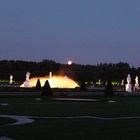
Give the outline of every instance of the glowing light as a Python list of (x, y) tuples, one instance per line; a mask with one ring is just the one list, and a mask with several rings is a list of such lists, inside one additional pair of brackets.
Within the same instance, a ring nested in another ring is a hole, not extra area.
[[(66, 76), (57, 76), (55, 75), (54, 77), (54, 75), (50, 78), (49, 76), (41, 77), (34, 77), (29, 80), (29, 83), (30, 87), (35, 87), (38, 79), (40, 80), (41, 86), (44, 86), (46, 80), (48, 80), (51, 87), (52, 88), (75, 88), (80, 86), (73, 80)], [(24, 84), (23, 84), (19, 87), (24, 87)]]
[(52, 72), (49, 73), (50, 79), (52, 78)]
[(72, 63), (73, 62), (69, 60), (68, 63), (68, 65), (71, 65)]

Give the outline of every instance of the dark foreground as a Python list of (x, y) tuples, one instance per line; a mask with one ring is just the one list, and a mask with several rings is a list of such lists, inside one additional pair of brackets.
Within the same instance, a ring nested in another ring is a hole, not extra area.
[[(59, 140), (57, 139), (66, 140), (126, 140), (124, 139), (131, 140), (140, 140), (140, 96), (136, 97), (123, 96), (107, 97), (102, 96), (96, 97), (92, 97), (96, 101), (68, 101), (70, 100), (64, 101), (54, 100), (46, 98), (43, 98), (43, 100), (39, 100), (39, 97), (35, 96), (14, 96), (10, 97), (6, 96), (2, 96), (0, 99), (0, 114), (14, 115), (25, 116), (31, 116), (34, 121), (33, 123), (12, 126), (8, 125), (16, 121), (12, 119), (0, 117), (0, 137), (3, 136), (9, 137), (13, 139), (20, 140), (47, 140), (45, 139), (52, 140)], [(49, 117), (47, 118), (36, 118), (38, 117)]]

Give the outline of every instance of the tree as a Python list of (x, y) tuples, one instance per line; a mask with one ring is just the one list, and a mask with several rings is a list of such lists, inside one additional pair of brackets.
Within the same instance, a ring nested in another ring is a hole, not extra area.
[(51, 88), (49, 83), (47, 79), (42, 90), (42, 96), (53, 96)]
[(86, 86), (84, 81), (82, 81), (80, 86), (80, 90), (84, 90), (82, 91), (86, 90)]
[(36, 89), (37, 91), (41, 91), (41, 84), (39, 79), (38, 78), (36, 85)]
[(111, 96), (114, 95), (113, 85), (112, 84), (110, 80), (108, 80), (105, 91), (105, 95)]

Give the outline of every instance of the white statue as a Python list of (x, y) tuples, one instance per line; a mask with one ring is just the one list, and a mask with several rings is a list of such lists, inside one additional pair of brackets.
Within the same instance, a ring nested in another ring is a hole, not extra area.
[(136, 76), (135, 81), (135, 89), (139, 89), (139, 85), (138, 76)]
[(90, 82), (90, 86), (89, 84), (88, 89), (94, 89), (94, 83), (92, 82)]
[(126, 91), (128, 92), (132, 92), (131, 77), (129, 73), (127, 77), (127, 78)]
[(124, 79), (123, 78), (121, 84), (123, 87), (124, 83)]
[(29, 80), (30, 76), (30, 72), (27, 72), (26, 75), (26, 79), (24, 83), (24, 87), (30, 87), (29, 81), (31, 80)]
[(26, 75), (26, 81), (29, 81), (30, 73), (31, 72), (27, 72)]
[(99, 79), (98, 84), (101, 85), (101, 79)]
[(10, 75), (10, 79), (9, 83), (12, 84), (13, 82), (13, 75)]

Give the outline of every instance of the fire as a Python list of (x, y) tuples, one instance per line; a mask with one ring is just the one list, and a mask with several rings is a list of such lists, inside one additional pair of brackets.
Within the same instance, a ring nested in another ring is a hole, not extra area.
[[(38, 79), (40, 80), (41, 86), (44, 86), (46, 80), (48, 80), (51, 87), (52, 88), (75, 88), (80, 86), (73, 80), (66, 76), (54, 76), (48, 77), (50, 76), (45, 76), (43, 77), (34, 77), (29, 80), (29, 83), (30, 87), (35, 87)], [(23, 84), (19, 87), (24, 87), (24, 84)]]

